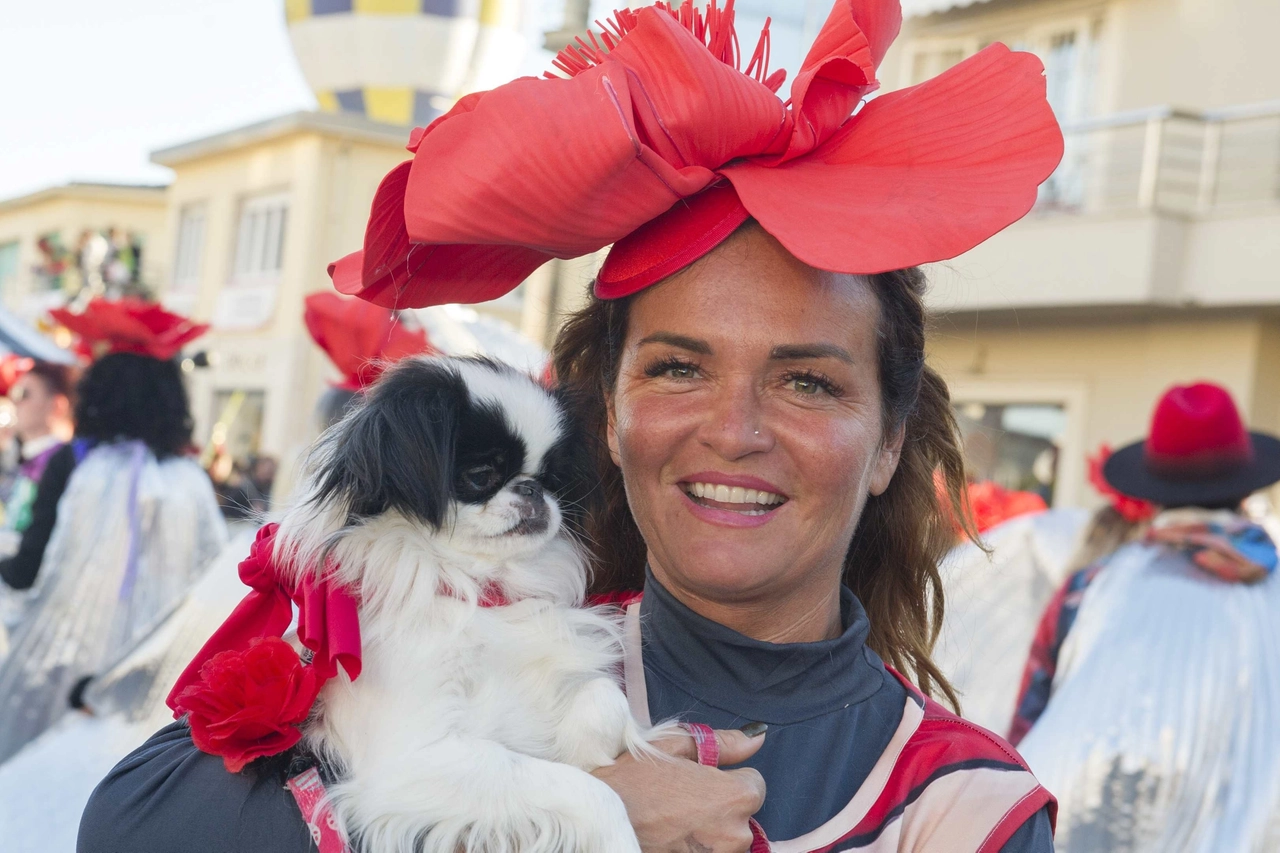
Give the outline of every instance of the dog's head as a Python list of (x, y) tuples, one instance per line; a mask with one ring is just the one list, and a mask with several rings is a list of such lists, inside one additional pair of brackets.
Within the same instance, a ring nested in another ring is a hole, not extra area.
[(536, 550), (563, 531), (566, 514), (574, 518), (587, 463), (582, 441), (559, 401), (530, 378), (504, 365), (486, 359), (427, 357), (406, 360), (384, 373), (363, 402), (321, 438), (315, 463), (315, 479), (309, 500), (318, 506), (343, 507), (349, 525), (393, 511), (437, 530), (457, 552), (486, 557), (516, 556)]

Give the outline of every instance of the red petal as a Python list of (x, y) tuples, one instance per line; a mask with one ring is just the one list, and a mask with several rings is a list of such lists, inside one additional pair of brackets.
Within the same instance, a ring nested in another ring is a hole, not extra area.
[(512, 290), (553, 256), (520, 246), (416, 245), (409, 242), (404, 219), (405, 195), (411, 164), (408, 160), (391, 171), (378, 188), (366, 234), (364, 251), (346, 256), (331, 266), (329, 271), (337, 290), (388, 308), (420, 307), (453, 302), (478, 302), (496, 298)]
[(714, 180), (713, 168), (730, 159), (763, 151), (785, 125), (785, 110), (768, 88), (715, 59), (702, 44), (668, 15), (647, 8), (639, 13), (637, 25), (603, 64), (567, 80), (520, 79), (469, 101), (422, 135), (411, 167), (396, 167), (376, 195), (357, 283), (353, 257), (338, 262), (332, 271), (337, 288), (385, 306), (417, 306), (452, 301), (477, 302), (503, 294), (550, 257), (577, 257), (612, 243)]
[(869, 274), (951, 258), (968, 250), (1026, 214), (1035, 203), (1037, 186), (1050, 175), (1062, 156), (1062, 135), (1046, 100), (1043, 67), (1037, 58), (995, 44), (925, 84), (881, 96), (870, 103), (827, 143), (807, 157), (770, 168), (749, 161), (722, 168), (751, 214), (798, 258), (815, 267), (838, 272)]
[(404, 215), (410, 240), (438, 244), (512, 243), (544, 249), (548, 255), (577, 256), (602, 248), (669, 207), (681, 193), (663, 181), (677, 176), (671, 168), (661, 175), (640, 159), (645, 150), (634, 125), (628, 76), (624, 66), (611, 62), (568, 80), (517, 80), (491, 92), (473, 109), (437, 126), (422, 142), (415, 157), (405, 193)]
[[(872, 77), (900, 30), (902, 21), (901, 0), (839, 0), (833, 10), (832, 17), (846, 9), (858, 28), (866, 37), (872, 65)], [(815, 47), (822, 41), (821, 33)], [(810, 56), (814, 55), (811, 49)]]
[[(735, 158), (755, 155), (765, 150), (784, 126), (787, 118), (784, 106), (772, 90), (716, 58), (708, 49), (671, 15), (650, 7), (638, 11), (636, 26), (609, 55), (608, 61), (621, 63), (627, 67), (632, 114), (641, 142), (672, 167), (698, 166), (710, 171)], [(711, 176), (698, 173), (695, 191), (709, 184)]]
[[(901, 20), (900, 7), (896, 1), (886, 3), (881, 0), (838, 0), (820, 31), (792, 85), (793, 132), (781, 160), (786, 161), (808, 153), (828, 139), (848, 119), (864, 95), (875, 88), (876, 65), (896, 33)], [(861, 26), (864, 22), (872, 27), (870, 36)], [(878, 39), (873, 47), (872, 36)]]

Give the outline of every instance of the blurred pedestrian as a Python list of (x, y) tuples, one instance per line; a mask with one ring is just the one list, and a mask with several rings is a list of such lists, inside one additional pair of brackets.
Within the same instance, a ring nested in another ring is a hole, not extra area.
[(1246, 430), (1229, 392), (1214, 384), (1172, 387), (1157, 404), (1148, 437), (1114, 453), (1100, 469), (1107, 484), (1126, 499), (1105, 510), (1092, 527), (1085, 548), (1109, 541), (1118, 547), (1070, 575), (1044, 612), (1026, 667), (1011, 736), (1035, 772), (1059, 798), (1058, 850), (1263, 850), (1280, 840), (1280, 729), (1275, 724), (1280, 685), (1280, 587), (1275, 542), (1241, 511), (1245, 497), (1280, 480), (1280, 438)]
[[(32, 363), (15, 382), (8, 395), (14, 406), (15, 430), (19, 445), (19, 474), (5, 506), (5, 528), (18, 533), (25, 533), (32, 525), (32, 510), (38, 488), (53, 456), (71, 439), (73, 432), (72, 405), (75, 371), (69, 366), (39, 361)], [(22, 553), (24, 560), (38, 562), (50, 531), (33, 531), (32, 541)], [(7, 577), (15, 569), (8, 562), (0, 563), (0, 575)], [(54, 503), (62, 491), (59, 487), (52, 496)]]
[(9, 655), (0, 664), (0, 762), (63, 715), (78, 688), (121, 656), (178, 602), (202, 569), (220, 550), (227, 535), (207, 476), (190, 456), (192, 422), (176, 354), (208, 328), (137, 300), (109, 301), (94, 299), (82, 314), (54, 311), (54, 318), (79, 336), (81, 348), (95, 358), (77, 387), (75, 439), (51, 457), (34, 509), (32, 527), (39, 525), (51, 471), (66, 469), (68, 478), (62, 496), (49, 504), (51, 535), (36, 570), (14, 580), (33, 589), (28, 608), (12, 639)]
[(16, 407), (8, 396), (22, 375), (34, 365), (33, 360), (13, 353), (0, 356), (0, 504), (7, 504), (17, 481), (21, 459), (21, 442), (18, 436)]

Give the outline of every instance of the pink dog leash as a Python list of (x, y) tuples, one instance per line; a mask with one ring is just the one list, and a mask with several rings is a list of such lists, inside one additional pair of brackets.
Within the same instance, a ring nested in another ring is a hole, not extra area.
[[(700, 765), (719, 767), (720, 748), (713, 729), (706, 725), (698, 723), (684, 723), (680, 725), (693, 737), (697, 753), (697, 760)], [(753, 817), (749, 822), (753, 838), (750, 853), (770, 853), (771, 846), (764, 831)]]

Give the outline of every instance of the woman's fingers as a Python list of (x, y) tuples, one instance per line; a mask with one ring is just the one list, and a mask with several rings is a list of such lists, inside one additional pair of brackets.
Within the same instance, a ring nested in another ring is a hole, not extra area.
[[(760, 731), (754, 738), (742, 730), (715, 730), (714, 734), (719, 744), (719, 766), (731, 766), (745, 761), (757, 752), (765, 741), (763, 724), (751, 724), (758, 727), (748, 731)], [(652, 745), (668, 755), (697, 762), (698, 756), (697, 745), (692, 735), (682, 734), (655, 740)]]
[(742, 768), (724, 772), (739, 784), (742, 798), (740, 806), (744, 813), (749, 816), (755, 815), (763, 805), (766, 797), (766, 784), (761, 774), (753, 768)]
[[(760, 732), (754, 737), (741, 730), (717, 730), (715, 734), (720, 746), (719, 766), (730, 766), (738, 764), (748, 759), (760, 749), (765, 740), (764, 728), (750, 730)], [(751, 724), (759, 726), (763, 724)]]
[[(621, 754), (615, 763), (594, 770), (592, 774), (612, 788), (622, 800), (643, 851), (708, 851), (712, 853), (748, 853), (752, 844), (751, 817), (762, 807), (766, 793), (763, 777), (752, 768), (725, 770), (696, 764), (697, 748), (692, 735), (682, 735), (656, 740), (653, 746), (680, 761), (636, 760), (630, 753)], [(739, 763), (754, 754), (764, 741), (762, 732), (755, 737), (741, 731), (723, 730), (714, 732), (722, 764)]]

